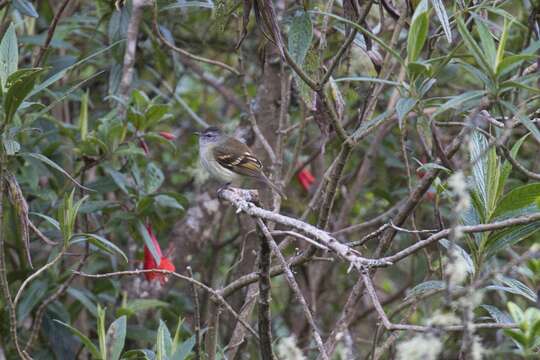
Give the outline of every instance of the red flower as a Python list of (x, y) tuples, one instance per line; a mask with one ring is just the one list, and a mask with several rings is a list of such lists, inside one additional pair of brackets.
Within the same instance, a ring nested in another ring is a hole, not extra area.
[(160, 130), (159, 135), (168, 140), (175, 140), (177, 136), (169, 132), (165, 131), (161, 131)]
[[(144, 249), (144, 263), (143, 267), (145, 270), (156, 269), (162, 270), (175, 271), (175, 267), (171, 260), (167, 257), (162, 255), (162, 251), (158, 242), (154, 234), (150, 225), (146, 225), (146, 228), (160, 259), (160, 263), (156, 264), (155, 260), (151, 253), (149, 248), (145, 244)], [(167, 275), (162, 273), (148, 272), (144, 274), (147, 281), (153, 281), (158, 280), (162, 285), (168, 281)]]
[(297, 174), (297, 178), (303, 188), (307, 191), (308, 191), (315, 180), (315, 178), (312, 174), (308, 169), (304, 168)]

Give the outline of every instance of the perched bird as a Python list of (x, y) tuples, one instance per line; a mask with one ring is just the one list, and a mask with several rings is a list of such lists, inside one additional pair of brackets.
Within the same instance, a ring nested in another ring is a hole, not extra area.
[(208, 127), (202, 132), (196, 133), (199, 137), (199, 149), (200, 163), (210, 174), (213, 177), (219, 181), (224, 182), (226, 186), (232, 183), (239, 183), (244, 177), (252, 178), (265, 183), (278, 193), (281, 197), (286, 198), (280, 188), (269, 180), (262, 170), (263, 166), (247, 145), (235, 138), (224, 134), (218, 127)]

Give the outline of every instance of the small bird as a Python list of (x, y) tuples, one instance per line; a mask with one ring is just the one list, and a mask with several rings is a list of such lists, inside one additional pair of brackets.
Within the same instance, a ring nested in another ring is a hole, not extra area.
[(218, 127), (208, 127), (202, 132), (195, 133), (199, 136), (199, 149), (200, 163), (210, 174), (214, 178), (222, 182), (227, 186), (234, 182), (240, 182), (243, 177), (249, 177), (265, 183), (278, 193), (283, 198), (287, 198), (279, 187), (271, 182), (267, 177), (262, 170), (263, 166), (247, 145), (235, 138), (224, 134)]

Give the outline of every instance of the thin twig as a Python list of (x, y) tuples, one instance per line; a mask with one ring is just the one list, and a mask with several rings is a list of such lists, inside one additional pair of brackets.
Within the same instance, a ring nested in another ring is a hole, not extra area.
[(326, 353), (322, 339), (307, 303), (299, 287), (293, 274), (286, 261), (277, 244), (270, 233), (268, 229), (262, 220), (259, 217), (256, 222), (266, 238), (268, 243), (284, 269), (285, 276), (298, 301), (299, 302), (311, 328), (320, 353), (324, 360), (328, 360), (329, 359)]
[(197, 280), (171, 271), (159, 269), (136, 269), (134, 270), (130, 270), (96, 274), (88, 274), (83, 272), (75, 271), (73, 272), (76, 274), (83, 277), (94, 278), (104, 278), (120, 276), (135, 276), (147, 273), (156, 273), (168, 275), (171, 275), (179, 279), (181, 279), (191, 283), (203, 289), (213, 296), (213, 301), (222, 304), (242, 325), (246, 327), (258, 341), (259, 337), (257, 333), (248, 323), (241, 319), (237, 313), (219, 292)]
[(271, 313), (270, 307), (271, 297), (270, 267), (271, 257), (271, 253), (269, 241), (265, 234), (261, 234), (262, 228), (259, 227), (259, 238), (260, 242), (259, 261), (259, 278), (258, 323), (260, 342), (260, 354), (262, 360), (274, 360), (272, 349)]
[(158, 11), (156, 1), (154, 9), (153, 22), (153, 26), (154, 32), (162, 43), (174, 51), (192, 60), (217, 66), (229, 71), (238, 76), (241, 74), (234, 68), (222, 62), (215, 60), (208, 59), (203, 57), (192, 54), (187, 51), (176, 46), (165, 38), (159, 29), (159, 27), (157, 15)]
[(67, 6), (70, 0), (65, 0), (60, 6), (51, 23), (48, 30), (46, 38), (44, 44), (40, 48), (32, 67), (39, 67), (45, 53), (49, 47), (50, 44), (58, 23), (63, 12)]
[(374, 267), (383, 267), (391, 264), (383, 261), (368, 259), (361, 257), (357, 251), (339, 242), (327, 232), (307, 223), (294, 218), (275, 213), (256, 206), (252, 201), (253, 191), (239, 189), (230, 187), (224, 189), (220, 192), (220, 196), (224, 199), (230, 202), (236, 207), (238, 212), (242, 211), (251, 216), (267, 220), (291, 227), (310, 235), (315, 239), (338, 254), (342, 258), (351, 263), (354, 267), (361, 268), (365, 266)]
[[(201, 356), (201, 334), (200, 329), (201, 325), (200, 320), (200, 309), (198, 292), (194, 283), (191, 283), (192, 290), (194, 303), (194, 321), (195, 327), (194, 325), (195, 331), (195, 360), (200, 360)], [(192, 279), (194, 278), (192, 268), (188, 265), (187, 270), (189, 275)]]

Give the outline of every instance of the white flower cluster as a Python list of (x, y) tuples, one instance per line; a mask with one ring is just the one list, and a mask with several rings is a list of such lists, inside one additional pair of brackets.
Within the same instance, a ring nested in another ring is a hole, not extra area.
[(442, 350), (443, 344), (439, 338), (431, 334), (419, 334), (408, 340), (400, 343), (397, 347), (397, 360), (436, 360)]
[(294, 336), (287, 336), (289, 337), (284, 337), (279, 340), (276, 349), (276, 351), (279, 360), (304, 360), (306, 359), (303, 354), (301, 350), (296, 346), (296, 340)]

